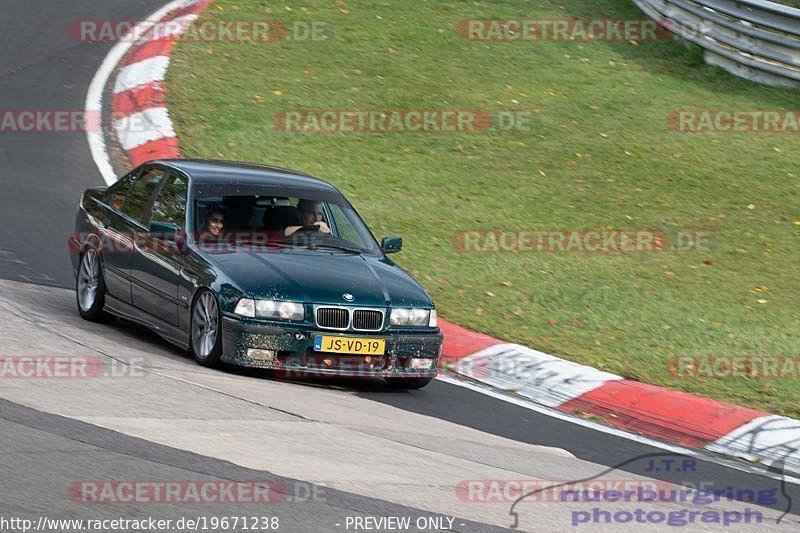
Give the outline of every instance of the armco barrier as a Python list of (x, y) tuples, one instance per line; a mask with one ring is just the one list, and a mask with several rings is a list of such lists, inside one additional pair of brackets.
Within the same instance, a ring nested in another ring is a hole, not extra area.
[(764, 0), (632, 0), (643, 12), (677, 35), (703, 48), (706, 62), (720, 67), (735, 75), (760, 83), (787, 87), (800, 88), (800, 9)]

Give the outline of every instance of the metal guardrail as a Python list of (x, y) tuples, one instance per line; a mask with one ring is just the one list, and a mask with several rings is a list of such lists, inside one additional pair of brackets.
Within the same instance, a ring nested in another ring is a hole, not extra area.
[(735, 75), (760, 83), (787, 87), (800, 88), (800, 9), (764, 0), (632, 0), (640, 9), (657, 22), (679, 36), (702, 47), (706, 63), (720, 67)]

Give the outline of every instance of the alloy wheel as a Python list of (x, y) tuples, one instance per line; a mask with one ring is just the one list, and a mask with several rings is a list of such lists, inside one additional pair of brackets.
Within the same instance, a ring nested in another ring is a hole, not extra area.
[(97, 292), (100, 281), (100, 268), (99, 259), (96, 251), (90, 249), (85, 252), (82, 259), (78, 275), (78, 291), (79, 305), (84, 312), (88, 312), (94, 304), (97, 297)]
[(213, 350), (217, 340), (217, 336), (219, 328), (218, 319), (218, 309), (216, 300), (210, 292), (203, 292), (198, 298), (195, 304), (192, 322), (192, 339), (196, 354), (199, 358), (204, 359), (208, 357)]

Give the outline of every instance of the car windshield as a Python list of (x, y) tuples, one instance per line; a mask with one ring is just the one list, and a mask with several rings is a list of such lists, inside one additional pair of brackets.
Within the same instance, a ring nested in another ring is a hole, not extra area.
[(196, 242), (201, 245), (222, 242), (229, 243), (234, 242), (244, 247), (255, 245), (280, 248), (291, 247), (348, 253), (380, 254), (379, 248), (372, 234), (350, 204), (337, 192), (311, 189), (233, 184), (200, 184), (195, 188), (193, 202), (193, 224), (196, 231)]

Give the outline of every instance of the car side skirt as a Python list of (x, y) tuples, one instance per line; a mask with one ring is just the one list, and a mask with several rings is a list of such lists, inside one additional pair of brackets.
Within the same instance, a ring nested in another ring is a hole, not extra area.
[(171, 343), (185, 350), (189, 350), (189, 334), (170, 324), (166, 323), (151, 315), (139, 309), (117, 299), (107, 294), (104, 309), (108, 312), (120, 317), (137, 323), (150, 329)]

